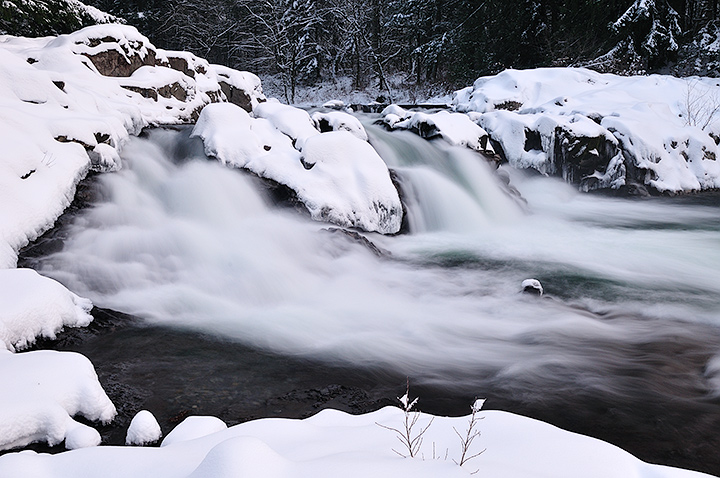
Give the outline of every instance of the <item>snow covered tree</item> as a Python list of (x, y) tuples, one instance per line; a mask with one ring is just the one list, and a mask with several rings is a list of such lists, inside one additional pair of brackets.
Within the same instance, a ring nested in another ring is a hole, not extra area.
[(669, 61), (674, 60), (679, 49), (678, 37), (681, 33), (678, 13), (664, 0), (637, 0), (612, 24), (612, 30), (624, 41), (631, 42), (635, 50), (642, 55), (650, 69), (656, 68), (665, 64)]
[(317, 75), (319, 46), (317, 42), (318, 33), (324, 22), (325, 11), (319, 8), (314, 0), (244, 0), (235, 4), (240, 14), (244, 13), (246, 23), (240, 39), (234, 46), (235, 53), (249, 50), (255, 53), (254, 66), (277, 73), (281, 76), (285, 99), (289, 104), (294, 102), (298, 83), (302, 78)]

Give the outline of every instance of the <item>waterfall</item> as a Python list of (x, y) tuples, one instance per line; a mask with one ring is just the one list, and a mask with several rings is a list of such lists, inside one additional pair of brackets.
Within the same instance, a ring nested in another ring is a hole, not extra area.
[[(661, 345), (673, 341), (714, 354), (720, 304), (720, 231), (716, 206), (664, 201), (635, 202), (583, 195), (556, 181), (507, 170), (511, 183), (529, 203), (526, 213), (490, 166), (472, 152), (439, 146), (411, 136), (371, 130), (372, 143), (390, 167), (399, 173), (405, 192), (412, 233), (396, 236), (365, 235), (391, 254), (379, 258), (359, 242), (326, 231), (327, 225), (274, 206), (252, 176), (208, 160), (187, 141), (187, 132), (155, 131), (146, 138), (134, 138), (123, 151), (124, 169), (99, 178), (102, 200), (77, 216), (68, 230), (64, 250), (41, 259), (38, 269), (101, 306), (137, 315), (151, 322), (221, 334), (259, 348), (343, 362), (387, 366), (419, 380), (467, 390), (480, 386), (488, 377), (531, 394), (559, 393), (571, 386), (616, 395), (632, 393), (622, 371), (630, 367), (660, 379), (655, 364), (672, 364)], [(522, 280), (530, 277), (541, 279), (549, 297), (536, 299), (519, 293)]]

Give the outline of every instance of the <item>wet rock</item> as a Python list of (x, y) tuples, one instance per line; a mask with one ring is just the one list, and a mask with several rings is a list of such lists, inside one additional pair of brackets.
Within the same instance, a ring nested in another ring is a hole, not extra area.
[(539, 296), (543, 295), (543, 288), (540, 282), (536, 279), (527, 279), (522, 282), (521, 288), (522, 286), (522, 292), (526, 294), (534, 295)]

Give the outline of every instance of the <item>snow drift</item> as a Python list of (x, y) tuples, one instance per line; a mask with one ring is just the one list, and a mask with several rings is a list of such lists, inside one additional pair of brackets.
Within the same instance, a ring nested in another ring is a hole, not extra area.
[(442, 477), (467, 477), (475, 473), (488, 478), (526, 478), (530, 476), (577, 477), (698, 478), (709, 475), (645, 463), (616, 447), (598, 440), (570, 433), (538, 421), (499, 411), (481, 412), (476, 423), (481, 435), (471, 443), (467, 456), (483, 453), (460, 466), (461, 447), (458, 436), (467, 430), (470, 417), (446, 418), (420, 414), (413, 434), (429, 425), (419, 453), (415, 458), (402, 458), (403, 449), (395, 432), (382, 427), (403, 428), (404, 412), (392, 406), (357, 417), (334, 410), (325, 410), (306, 420), (274, 419), (256, 420), (213, 432), (192, 434), (159, 448), (98, 447), (51, 455), (29, 452), (10, 454), (0, 457), (0, 476), (33, 476), (37, 478), (73, 478), (80, 475), (104, 477), (152, 476), (158, 478), (216, 478), (240, 476), (291, 477), (345, 476), (363, 478), (370, 476), (382, 477), (411, 476), (421, 478)]

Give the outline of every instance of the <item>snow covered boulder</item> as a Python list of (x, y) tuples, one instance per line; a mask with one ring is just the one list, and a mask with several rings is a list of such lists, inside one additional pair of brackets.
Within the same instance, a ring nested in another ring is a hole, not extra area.
[[(208, 105), (202, 112), (192, 134), (203, 139), (206, 154), (226, 164), (246, 169), (263, 178), (269, 179), (291, 189), (315, 220), (329, 222), (345, 227), (353, 227), (373, 232), (394, 233), (399, 232), (402, 219), (402, 206), (386, 165), (369, 143), (360, 139), (348, 131), (319, 132), (313, 128), (312, 132), (306, 128), (312, 121), (304, 111), (276, 103), (267, 102), (259, 105), (256, 110), (271, 119), (250, 117), (243, 109), (231, 104)], [(303, 144), (301, 152), (297, 150), (299, 141)], [(293, 122), (293, 117), (301, 122)]]
[(88, 358), (73, 352), (37, 351), (14, 354), (6, 350), (0, 350), (0, 383), (4, 384), (0, 389), (0, 450), (21, 447), (34, 442), (44, 442), (53, 446), (65, 441), (65, 446), (69, 449), (100, 445), (100, 436), (97, 431), (74, 420), (73, 416), (80, 415), (89, 420), (109, 423), (116, 414), (116, 410), (99, 383), (94, 369)]
[(383, 110), (383, 123), (391, 129), (406, 129), (414, 132), (423, 138), (430, 139), (440, 137), (452, 145), (467, 147), (476, 151), (488, 154), (494, 154), (493, 148), (490, 142), (488, 133), (465, 114), (442, 111), (434, 113), (410, 112), (396, 105), (390, 105)]
[(274, 101), (268, 101), (259, 105), (252, 111), (257, 118), (263, 118), (268, 120), (273, 126), (291, 139), (296, 149), (301, 150), (306, 140), (311, 137), (320, 134), (316, 127), (315, 123), (307, 112), (301, 109), (297, 108)]
[(312, 137), (306, 143), (302, 152), (302, 162), (312, 179), (307, 183), (316, 187), (303, 188), (299, 196), (304, 202), (314, 219), (326, 221), (348, 227), (355, 227), (368, 231), (376, 231), (382, 233), (395, 233), (400, 230), (402, 215), (402, 207), (397, 190), (393, 184), (386, 165), (374, 149), (366, 142), (345, 131), (335, 131)]
[(219, 65), (211, 65), (210, 68), (217, 76), (219, 84), (228, 102), (232, 103), (242, 108), (248, 112), (252, 112), (258, 104), (267, 101), (263, 93), (260, 78), (250, 72), (239, 71)]
[(534, 70), (507, 70), (497, 75), (478, 79), (473, 86), (456, 92), (453, 104), (456, 110), (470, 113), (502, 149), (502, 153), (513, 166), (524, 168), (532, 167), (546, 174), (561, 176), (584, 190), (640, 185), (659, 192), (681, 192), (720, 187), (720, 163), (716, 160), (720, 152), (716, 139), (720, 137), (720, 83), (711, 78), (677, 78), (662, 75), (623, 77), (577, 68), (543, 68)]
[(55, 334), (66, 326), (70, 327), (87, 326), (93, 319), (89, 313), (92, 308), (90, 300), (79, 297), (54, 280), (40, 275), (32, 269), (0, 269), (0, 342), (12, 351), (22, 349), (35, 342), (37, 337), (55, 338)]
[(500, 110), (477, 116), (477, 120), (483, 127), (492, 132), (499, 147), (499, 154), (514, 167), (521, 169), (533, 168), (544, 174), (558, 176), (586, 191), (604, 188), (617, 188), (626, 184), (626, 171), (625, 160), (616, 137), (607, 130), (585, 116), (560, 117), (540, 114), (519, 114), (515, 112)]
[(73, 45), (72, 49), (77, 54), (83, 55), (90, 59), (98, 73), (105, 76), (118, 77), (127, 77), (142, 66), (155, 66), (156, 62), (157, 51), (147, 38), (135, 29), (117, 25), (103, 25), (85, 28), (71, 35)]
[(160, 426), (152, 413), (146, 410), (141, 410), (132, 419), (126, 435), (126, 445), (134, 445), (143, 446), (156, 442), (161, 438), (162, 434)]
[(364, 141), (368, 140), (367, 132), (357, 117), (347, 113), (338, 111), (324, 112), (314, 112), (311, 118), (318, 126), (320, 132), (339, 131), (348, 131), (358, 138)]

